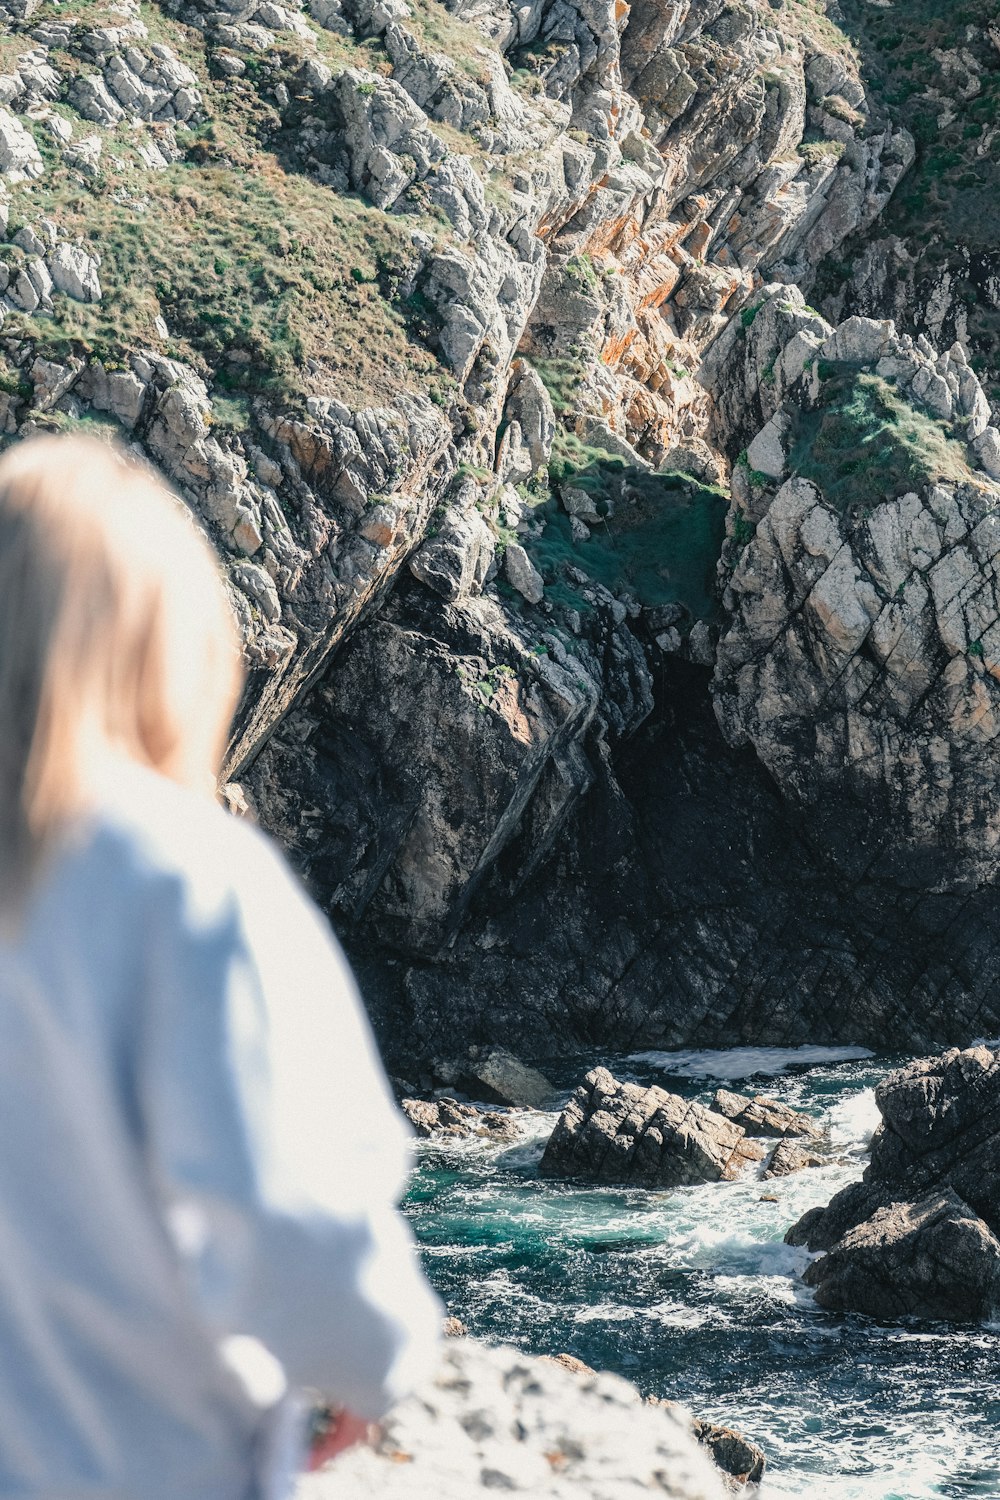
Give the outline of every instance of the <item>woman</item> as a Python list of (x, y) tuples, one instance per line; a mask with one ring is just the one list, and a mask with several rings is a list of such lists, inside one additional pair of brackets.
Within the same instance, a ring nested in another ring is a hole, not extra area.
[(325, 923), (267, 839), (213, 804), (214, 783), (242, 676), (233, 619), (211, 552), (184, 508), (147, 471), (91, 440), (45, 437), (24, 442), (0, 459), (0, 1495), (61, 1500), (243, 1500), (287, 1494), (301, 1450), (302, 1418), (291, 1393), (309, 1387), (356, 1415), (343, 1421), (349, 1435), (422, 1378), (433, 1355), (439, 1308), (416, 1267), (411, 1241), (394, 1207), (406, 1172), (406, 1134), (389, 1096), (349, 970)]

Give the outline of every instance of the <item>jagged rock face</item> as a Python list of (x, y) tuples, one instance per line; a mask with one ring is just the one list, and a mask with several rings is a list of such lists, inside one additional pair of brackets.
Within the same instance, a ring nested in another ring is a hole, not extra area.
[(646, 1088), (617, 1081), (605, 1068), (590, 1071), (561, 1114), (539, 1165), (540, 1175), (651, 1187), (671, 1187), (735, 1179), (745, 1168), (765, 1155), (764, 1148), (749, 1139), (742, 1127), (696, 1103), (656, 1087)]
[[(973, 888), (995, 880), (1000, 826), (995, 740), (1000, 728), (1000, 606), (993, 577), (1000, 552), (999, 487), (991, 482), (993, 429), (980, 385), (961, 355), (936, 357), (896, 335), (893, 325), (852, 318), (835, 331), (777, 291), (778, 312), (760, 310), (729, 357), (728, 371), (769, 358), (776, 409), (748, 449), (741, 482), (745, 503), (733, 523), (747, 532), (726, 589), (731, 621), (720, 643), (714, 685), (720, 723), (731, 742), (749, 741), (786, 796), (801, 808), (806, 835), (847, 873), (924, 889)], [(969, 447), (943, 435), (945, 419), (958, 419)]]
[[(375, 1019), (400, 1068), (496, 1041), (543, 1053), (609, 1043), (967, 1039), (997, 1010), (992, 863), (998, 812), (988, 778), (992, 693), (992, 563), (982, 477), (1000, 472), (1000, 441), (984, 394), (957, 350), (946, 356), (852, 324), (836, 331), (801, 301), (821, 258), (875, 221), (912, 154), (851, 52), (809, 8), (740, 3), (455, 3), (429, 21), (423, 6), (353, 0), (93, 6), (9, 0), (0, 75), (0, 424), (5, 440), (42, 429), (102, 425), (163, 467), (217, 547), (243, 630), (250, 675), (228, 762), (304, 870), (366, 975)], [(794, 580), (778, 564), (779, 481), (802, 422), (823, 421), (828, 364), (881, 366), (877, 377), (963, 429), (972, 479), (912, 483), (861, 516), (824, 494), (788, 522)], [(730, 464), (747, 445), (754, 472), (736, 464), (723, 615), (711, 588)], [(731, 751), (705, 716), (705, 679), (679, 661), (711, 667), (725, 626), (714, 689)], [(858, 855), (862, 807), (873, 811), (878, 861)], [(836, 828), (824, 809), (843, 792), (856, 812)], [(820, 577), (815, 532), (837, 548)], [(878, 599), (878, 617), (864, 640), (850, 635)], [(779, 568), (764, 592), (753, 560)]]
[(994, 1167), (1000, 1127), (1000, 1056), (983, 1046), (964, 1050), (952, 1049), (939, 1056), (919, 1060), (888, 1076), (876, 1089), (876, 1101), (883, 1119), (873, 1139), (871, 1161), (862, 1183), (848, 1186), (824, 1209), (810, 1210), (793, 1230), (797, 1241), (825, 1250), (876, 1207), (899, 1198), (915, 1200), (946, 1187), (955, 1191), (996, 1231), (1000, 1232), (1000, 1180)]
[(813, 297), (828, 315), (838, 320), (848, 313), (891, 318), (911, 334), (923, 333), (940, 348), (960, 340), (976, 363), (996, 413), (1000, 411), (1000, 347), (997, 336), (997, 312), (1000, 302), (997, 201), (1000, 182), (1000, 133), (997, 128), (1000, 77), (995, 8), (985, 0), (944, 10), (930, 0), (917, 0), (908, 7), (905, 28), (890, 7), (875, 7), (862, 0), (842, 0), (861, 63), (876, 92), (892, 99), (894, 113), (916, 136), (916, 161), (871, 236), (849, 238), (820, 270)]
[(908, 1314), (963, 1319), (993, 1316), (1000, 1301), (1000, 1179), (996, 1168), (1000, 1118), (1000, 1055), (983, 1046), (916, 1061), (884, 1079), (875, 1092), (882, 1120), (873, 1140), (871, 1162), (861, 1182), (842, 1189), (825, 1208), (811, 1209), (787, 1234), (788, 1241), (828, 1252), (808, 1268), (805, 1279), (824, 1306), (890, 1318)]
[[(580, 15), (594, 37), (593, 57), (620, 51), (620, 74), (589, 79), (583, 56), (573, 86), (574, 124), (593, 125), (598, 112), (617, 111), (616, 152), (596, 191), (562, 221), (544, 220), (551, 258), (528, 326), (525, 347), (539, 358), (573, 357), (580, 367), (575, 404), (659, 464), (677, 447), (703, 436), (708, 412), (698, 387), (686, 377), (684, 367), (720, 333), (762, 274), (780, 267), (783, 280), (807, 281), (814, 266), (851, 231), (868, 226), (886, 203), (913, 155), (910, 136), (892, 127), (868, 97), (850, 52), (831, 59), (828, 38), (796, 28), (808, 18), (786, 12), (781, 32), (770, 9), (756, 4), (666, 5), (650, 0), (631, 7), (619, 47), (614, 31), (594, 34), (595, 14)], [(532, 10), (533, 63), (549, 92), (566, 95), (566, 57), (555, 45), (549, 58), (540, 43), (561, 37), (562, 7)], [(830, 96), (849, 95), (852, 103), (837, 119), (822, 107)]]
[(480, 882), (499, 860), (527, 815), (536, 831), (526, 867), (509, 867), (507, 878), (515, 889), (546, 850), (591, 772), (579, 748), (599, 702), (594, 682), (580, 668), (552, 660), (531, 636), (513, 629), (495, 603), (482, 597), (442, 609), (413, 587), (395, 598), (379, 618), (358, 634), (320, 686), (283, 724), (248, 779), (258, 805), (267, 808), (267, 822), (297, 848), (302, 866), (336, 911), (379, 929), (382, 942), (411, 953), (436, 953), (453, 937)]
[[(427, 533), (436, 506), (447, 508), (436, 556), (424, 556), (424, 577), (451, 599), (481, 589), (492, 552), (474, 510), (546, 466), (555, 430), (550, 400), (515, 352), (584, 349), (575, 404), (599, 450), (690, 456), (717, 473), (702, 439), (708, 410), (689, 359), (747, 294), (758, 266), (792, 253), (828, 214), (853, 172), (830, 151), (821, 163), (799, 153), (819, 46), (807, 37), (777, 36), (761, 3), (628, 12), (613, 4), (476, 7), (429, 33), (419, 8), (324, 0), (216, 8), (205, 0), (169, 0), (153, 33), (135, 0), (108, 10), (11, 2), (0, 87), (0, 220), (10, 232), (0, 257), (0, 352), (6, 357), (0, 424), (7, 435), (102, 418), (162, 465), (215, 540), (228, 572), (252, 670), (228, 766), (238, 774)], [(842, 231), (876, 211), (885, 185), (873, 167)], [(885, 144), (868, 122), (846, 145), (874, 162)], [(301, 248), (307, 268), (330, 256), (330, 275), (301, 280), (288, 272)], [(516, 584), (537, 600), (541, 582), (523, 565)], [(265, 221), (268, 243), (236, 243)], [(463, 461), (483, 477), (453, 486)], [(260, 300), (276, 308), (270, 323), (253, 308)], [(258, 282), (239, 278), (258, 259)], [(84, 322), (74, 306), (102, 309)], [(229, 187), (241, 206), (228, 216)]]
[(718, 1472), (696, 1442), (684, 1412), (643, 1404), (633, 1386), (613, 1374), (575, 1376), (552, 1361), (528, 1357), (508, 1348), (491, 1349), (467, 1339), (450, 1339), (435, 1380), (393, 1409), (381, 1425), (375, 1446), (355, 1448), (342, 1455), (325, 1471), (300, 1481), (296, 1500), (359, 1499), (376, 1494), (390, 1500), (425, 1500), (430, 1493), (444, 1500), (467, 1500), (470, 1495), (514, 1489), (550, 1500), (619, 1500), (637, 1492), (679, 1500), (721, 1500), (725, 1492)]

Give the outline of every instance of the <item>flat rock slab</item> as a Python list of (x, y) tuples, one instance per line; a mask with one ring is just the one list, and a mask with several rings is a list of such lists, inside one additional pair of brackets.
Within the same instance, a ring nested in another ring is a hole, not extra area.
[(470, 1049), (468, 1070), (474, 1080), (482, 1086), (491, 1100), (524, 1107), (539, 1108), (551, 1102), (555, 1088), (543, 1074), (503, 1048), (494, 1046)]
[(818, 1304), (832, 1310), (861, 1312), (880, 1319), (910, 1316), (973, 1322), (994, 1315), (1000, 1305), (1000, 1242), (978, 1215), (950, 1188), (929, 1195), (915, 1203), (893, 1203), (876, 1210), (872, 1217), (849, 1231), (825, 1256), (809, 1265), (803, 1279), (814, 1289)]
[(742, 1127), (696, 1103), (655, 1086), (647, 1088), (616, 1080), (607, 1069), (597, 1068), (588, 1073), (564, 1109), (546, 1147), (539, 1169), (541, 1176), (580, 1178), (593, 1181), (664, 1188), (735, 1179), (748, 1165), (761, 1160), (766, 1153), (764, 1147), (749, 1139)]
[(720, 1088), (713, 1099), (711, 1110), (739, 1124), (750, 1135), (769, 1137), (804, 1137), (819, 1138), (823, 1131), (812, 1117), (762, 1095), (748, 1097)]

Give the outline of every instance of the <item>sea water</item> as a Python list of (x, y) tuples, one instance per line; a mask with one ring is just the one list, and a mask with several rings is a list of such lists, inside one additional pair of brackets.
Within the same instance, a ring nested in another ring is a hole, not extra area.
[[(526, 1116), (524, 1138), (507, 1147), (482, 1141), (422, 1145), (407, 1207), (431, 1279), (454, 1315), (475, 1335), (538, 1353), (569, 1353), (598, 1369), (617, 1371), (646, 1393), (678, 1399), (703, 1418), (738, 1428), (764, 1448), (770, 1462), (760, 1500), (792, 1495), (807, 1500), (915, 1500), (940, 1497), (1000, 1497), (1000, 1328), (909, 1322), (894, 1325), (822, 1311), (799, 1279), (810, 1254), (782, 1243), (784, 1234), (802, 1213), (861, 1176), (877, 1114), (872, 1087), (899, 1059), (876, 1058), (860, 1049), (799, 1048), (637, 1054), (600, 1060), (619, 1078), (660, 1085), (708, 1104), (718, 1086), (766, 1094), (813, 1115), (828, 1130), (829, 1164), (763, 1183), (757, 1170), (740, 1181), (665, 1191), (588, 1186), (541, 1180), (536, 1169), (559, 1108)], [(563, 1099), (595, 1059), (581, 1059), (554, 1078)]]

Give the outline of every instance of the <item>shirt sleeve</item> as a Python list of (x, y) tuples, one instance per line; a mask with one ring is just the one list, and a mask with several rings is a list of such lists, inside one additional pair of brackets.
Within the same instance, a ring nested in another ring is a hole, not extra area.
[(255, 1336), (279, 1359), (291, 1384), (310, 1387), (374, 1420), (431, 1371), (442, 1313), (419, 1268), (411, 1235), (396, 1207), (408, 1168), (409, 1132), (390, 1094), (352, 974), (326, 922), (264, 836), (243, 827), (234, 841), (241, 869), (229, 882), (183, 881), (156, 905), (155, 936), (148, 948), (153, 1003), (146, 1039), (144, 1112), (153, 1169), (172, 1231), (195, 1283), (201, 1311), (218, 1335)]

